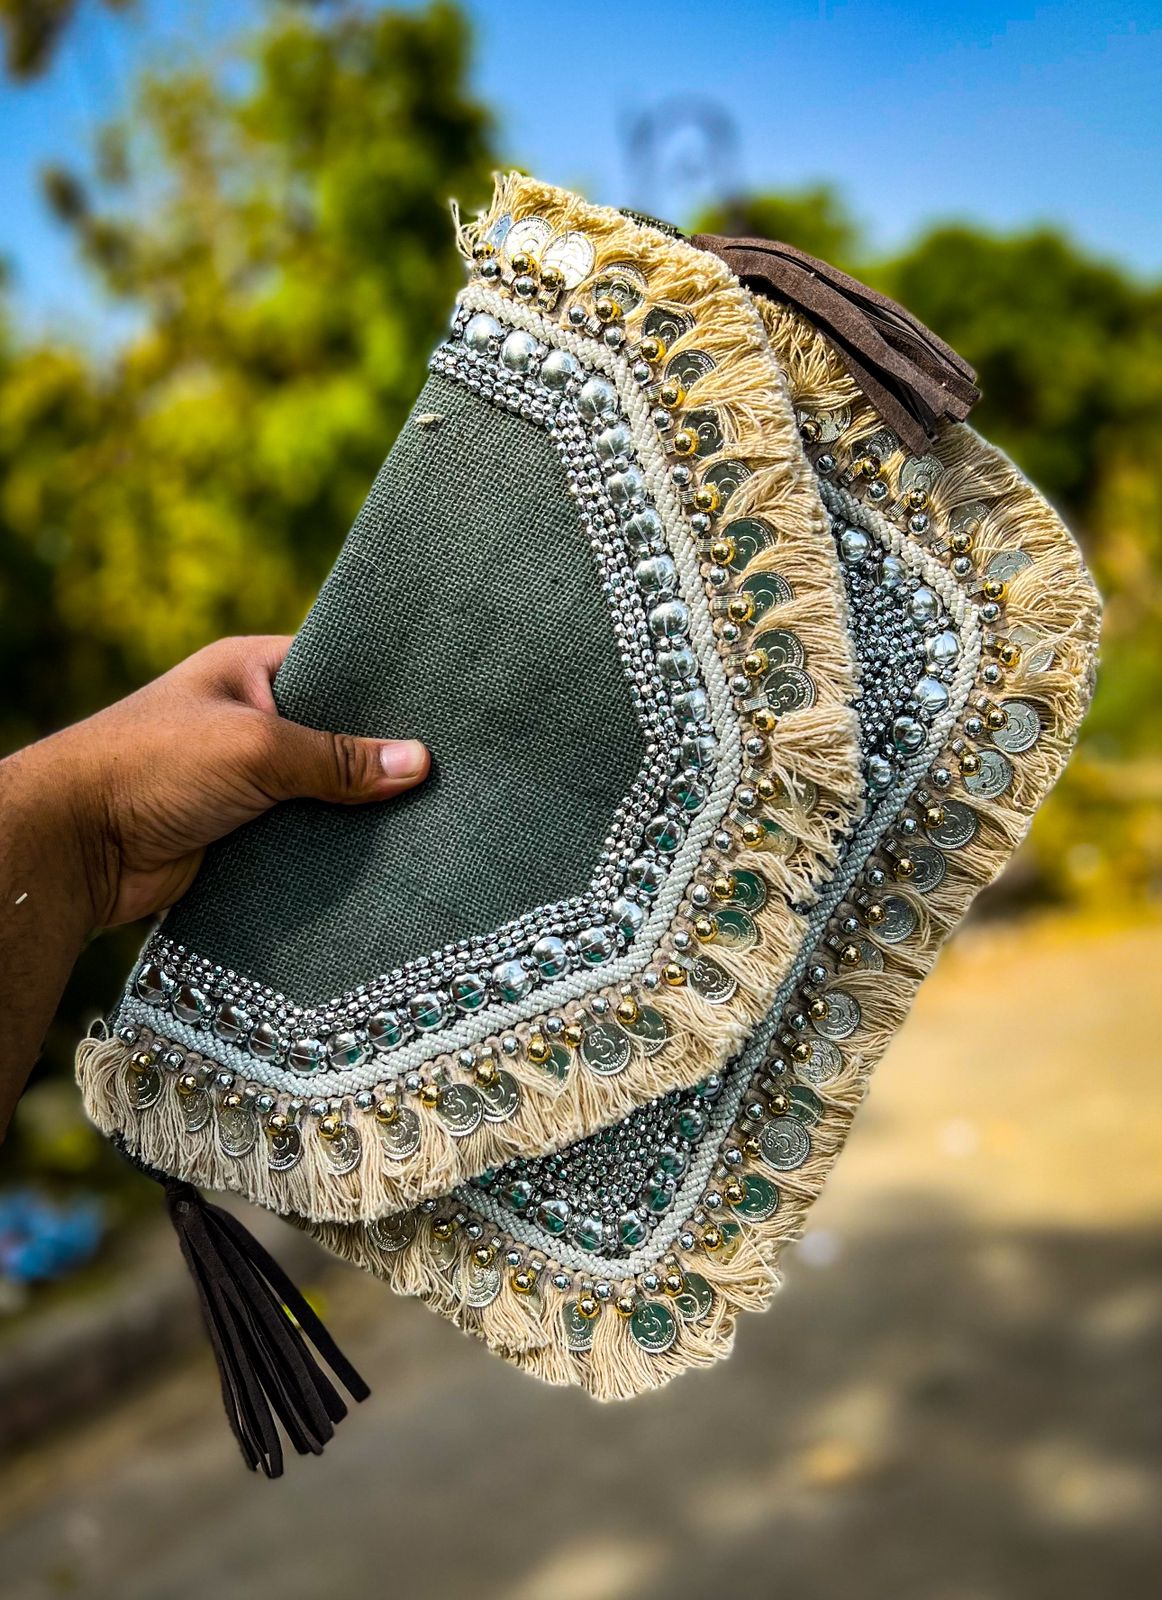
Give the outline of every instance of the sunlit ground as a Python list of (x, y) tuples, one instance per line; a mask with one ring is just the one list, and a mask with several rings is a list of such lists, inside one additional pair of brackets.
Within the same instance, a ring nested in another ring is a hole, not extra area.
[(313, 1600), (324, 1595), (541, 1600), (700, 1600), (717, 1595), (819, 1600), (1154, 1600), (1162, 1571), (1162, 1076), (1157, 1039), (1162, 930), (1095, 929), (1078, 920), (964, 934), (943, 961), (878, 1079), (771, 1314), (744, 1319), (732, 1361), (629, 1406), (605, 1407), (520, 1377), (416, 1304), (392, 1302), (377, 1284), (345, 1271), (328, 1280), (328, 1318), (376, 1389), (321, 1461), (294, 1462), (275, 1486), (248, 1476), (221, 1421), (211, 1366), (201, 1359), (127, 1397), (68, 1437), (24, 1456), (0, 1474), (0, 1590), (7, 1600), (63, 1595), (124, 1600)]

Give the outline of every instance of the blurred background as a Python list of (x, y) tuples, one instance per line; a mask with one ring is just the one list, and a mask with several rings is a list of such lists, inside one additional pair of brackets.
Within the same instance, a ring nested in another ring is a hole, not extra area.
[(70, 1077), (75, 1039), (112, 997), (144, 930), (101, 937), (81, 960), (0, 1160), (0, 1583), (5, 1596), (292, 1597), (394, 1584), (414, 1596), (701, 1597), (746, 1585), (801, 1596), (996, 1600), (1157, 1594), (1162, 1550), (1162, 1150), (1158, 977), (1162, 940), (1162, 5), (754, 3), (551, 9), (490, 1), (422, 6), (222, 0), (0, 0), (0, 754), (109, 702), (223, 632), (295, 629), (416, 392), (460, 280), (446, 198), (474, 210), (505, 165), (688, 225), (787, 239), (897, 296), (975, 364), (986, 396), (973, 421), (1018, 460), (1077, 531), (1107, 601), (1099, 692), (1075, 759), (1013, 865), (956, 938), (887, 1062), (771, 1316), (745, 1320), (733, 1361), (629, 1408), (604, 1409), (518, 1378), (417, 1307), (323, 1261), (274, 1221), (266, 1233), (303, 1275), (377, 1392), (320, 1463), (303, 1464), (275, 1491), (247, 1479), (225, 1430), (178, 1258), (155, 1197), (86, 1127)]

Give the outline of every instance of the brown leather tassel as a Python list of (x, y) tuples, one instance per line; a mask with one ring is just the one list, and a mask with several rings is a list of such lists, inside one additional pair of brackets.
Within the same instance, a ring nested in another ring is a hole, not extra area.
[(837, 348), (852, 378), (884, 421), (910, 450), (922, 454), (935, 439), (943, 422), (963, 420), (980, 397), (973, 369), (952, 349), (897, 303), (823, 262), (791, 246), (761, 239), (695, 235), (692, 244), (720, 257), (747, 287), (769, 298), (785, 301), (805, 315)]
[(308, 1339), (355, 1401), (363, 1400), (371, 1391), (339, 1349), (307, 1301), (274, 1260), (233, 1215), (206, 1200), (192, 1185), (168, 1176), (162, 1180), (170, 1216), (195, 1285), (218, 1366), (227, 1417), (248, 1466), (274, 1479), (283, 1473), (283, 1454), (276, 1416), (296, 1452), (320, 1454), (348, 1409), (307, 1346)]

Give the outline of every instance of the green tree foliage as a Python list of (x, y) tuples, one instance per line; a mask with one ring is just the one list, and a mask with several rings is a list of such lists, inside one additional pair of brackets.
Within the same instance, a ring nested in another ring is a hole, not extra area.
[[(50, 345), (23, 347), (0, 326), (0, 752), (98, 707), (224, 631), (291, 631), (298, 625), (414, 395), (462, 278), (446, 196), (475, 208), (487, 197), (494, 160), (490, 116), (466, 89), (469, 43), (463, 19), (450, 5), (413, 12), (279, 8), (238, 58), (212, 68), (197, 60), (146, 78), (125, 124), (103, 135), (94, 176), (49, 173), (48, 196), (130, 328), (110, 359)], [(81, 1017), (111, 999), (137, 934), (97, 942), (79, 969), (49, 1053), (64, 1067)]]

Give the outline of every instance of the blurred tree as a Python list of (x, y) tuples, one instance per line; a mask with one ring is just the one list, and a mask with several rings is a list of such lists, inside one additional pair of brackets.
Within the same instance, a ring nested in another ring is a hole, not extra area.
[[(14, 78), (26, 80), (40, 76), (50, 65), (62, 35), (74, 18), (78, 0), (0, 0), (0, 28), (4, 35), (6, 68)], [(109, 10), (127, 10), (134, 0), (102, 0)]]
[(741, 196), (709, 209), (697, 219), (697, 231), (736, 237), (764, 238), (786, 242), (852, 273), (858, 273), (863, 242), (859, 228), (839, 194), (830, 186), (818, 185), (793, 192)]
[[(445, 3), (407, 14), (340, 4), (309, 10), (277, 7), (260, 33), (213, 68), (197, 60), (145, 78), (126, 121), (102, 134), (92, 175), (59, 170), (46, 175), (47, 196), (110, 295), (124, 307), (130, 332), (108, 360), (50, 346), (22, 348), (0, 323), (0, 754), (98, 706), (226, 631), (292, 631), (299, 623), (413, 397), (462, 277), (445, 195), (475, 207), (487, 197), (494, 160), (490, 117), (466, 89), (469, 40), (461, 14)], [(79, 968), (47, 1053), (64, 1068), (83, 1017), (111, 999), (137, 932), (113, 940), (98, 941)]]

